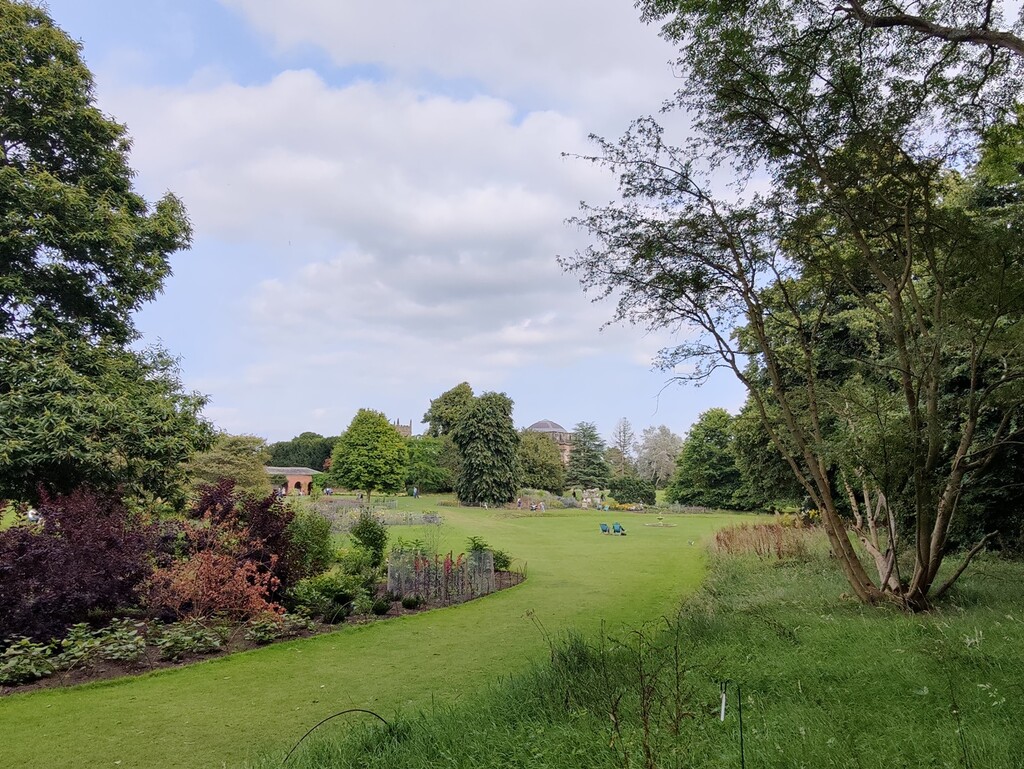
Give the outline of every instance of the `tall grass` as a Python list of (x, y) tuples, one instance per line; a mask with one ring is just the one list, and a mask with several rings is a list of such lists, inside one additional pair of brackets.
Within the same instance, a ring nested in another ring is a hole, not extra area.
[[(551, 640), (549, 660), (527, 672), (483, 690), (460, 704), (396, 718), (389, 723), (342, 729), (328, 726), (298, 747), (287, 767), (619, 767), (623, 769), (666, 767), (789, 767), (827, 768), (954, 767), (998, 769), (1024, 766), (1024, 660), (1024, 600), (1016, 588), (1024, 577), (1023, 565), (988, 559), (969, 571), (951, 599), (927, 616), (909, 616), (885, 607), (868, 608), (843, 597), (844, 584), (823, 547), (811, 541), (800, 560), (716, 555), (705, 588), (676, 615), (626, 633), (590, 642), (570, 633)], [(737, 704), (743, 694), (743, 756)], [(719, 720), (723, 684), (728, 702), (725, 721)], [(282, 756), (268, 756), (259, 767), (279, 766)]]

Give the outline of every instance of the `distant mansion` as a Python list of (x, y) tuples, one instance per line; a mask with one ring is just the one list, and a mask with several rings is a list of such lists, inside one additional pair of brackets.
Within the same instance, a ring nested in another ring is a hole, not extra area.
[(572, 448), (573, 434), (560, 425), (550, 420), (541, 420), (526, 428), (529, 431), (542, 433), (548, 435), (554, 442), (559, 450), (563, 463), (568, 463)]

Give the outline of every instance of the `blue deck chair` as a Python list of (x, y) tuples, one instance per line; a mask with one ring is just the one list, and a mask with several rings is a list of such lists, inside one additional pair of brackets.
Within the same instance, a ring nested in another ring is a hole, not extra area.
[(608, 524), (605, 523), (601, 523), (600, 526), (601, 532), (604, 534), (611, 534)]
[(621, 534), (622, 532), (622, 528), (620, 524), (621, 523), (616, 522), (614, 523), (613, 524), (613, 533), (616, 534)]

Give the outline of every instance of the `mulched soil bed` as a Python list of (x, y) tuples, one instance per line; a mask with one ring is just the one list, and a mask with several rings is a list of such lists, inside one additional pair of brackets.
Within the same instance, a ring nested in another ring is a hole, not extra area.
[[(101, 660), (83, 668), (55, 673), (50, 676), (17, 686), (0, 686), (0, 697), (12, 694), (44, 689), (68, 687), (92, 682), (142, 674), (157, 670), (181, 667), (197, 662), (257, 648), (269, 644), (257, 644), (244, 638), (245, 625), (237, 628), (217, 652), (187, 655), (178, 660), (160, 660), (160, 649), (154, 646), (148, 646), (140, 659), (131, 663)], [(293, 640), (341, 630), (347, 624), (367, 624), (400, 616), (416, 614), (453, 604), (425, 603), (414, 609), (407, 609), (396, 601), (385, 615), (362, 615), (348, 618), (342, 623), (333, 625), (320, 623), (312, 630), (298, 632), (294, 635), (278, 639), (274, 643)], [(523, 581), (525, 575), (515, 572), (496, 572), (495, 577), (496, 591), (515, 586)]]

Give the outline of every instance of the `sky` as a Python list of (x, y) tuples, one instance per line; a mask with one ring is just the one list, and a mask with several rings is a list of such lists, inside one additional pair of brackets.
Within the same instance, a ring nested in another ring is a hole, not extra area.
[(305, 431), (339, 435), (359, 408), (372, 408), (419, 431), (430, 400), (464, 380), (479, 392), (504, 391), (514, 400), (517, 427), (547, 418), (567, 427), (592, 421), (607, 440), (621, 417), (636, 430), (664, 424), (681, 436), (708, 407), (739, 408), (744, 391), (728, 374), (717, 375), (702, 388), (678, 384), (651, 364), (657, 352), (681, 339), (624, 325), (607, 326), (615, 307), (591, 300), (555, 260), (588, 246), (587, 234), (566, 223), (583, 200), (600, 205), (615, 198), (615, 178), (570, 155), (594, 152), (590, 133), (616, 139), (636, 117), (656, 113), (678, 85), (670, 64), (675, 52), (640, 18), (631, 0), (527, 0), (503, 4), (448, 0), (289, 0), (47, 0), (54, 21), (82, 45), (101, 110), (129, 127), (137, 189), (152, 202), (169, 190), (183, 199), (195, 230), (192, 249), (171, 256), (173, 273), (160, 296), (136, 316), (143, 343), (160, 343), (180, 358), (184, 386), (210, 397), (205, 414), (219, 429), (283, 441)]

